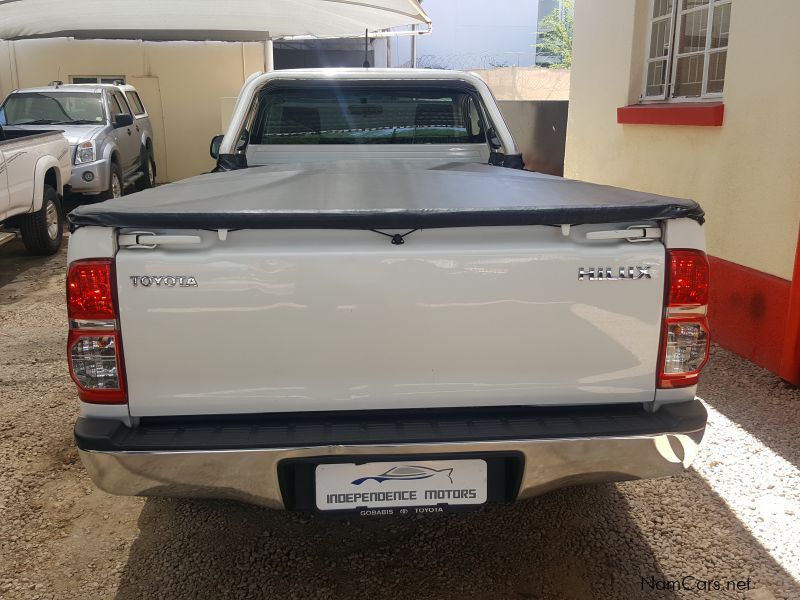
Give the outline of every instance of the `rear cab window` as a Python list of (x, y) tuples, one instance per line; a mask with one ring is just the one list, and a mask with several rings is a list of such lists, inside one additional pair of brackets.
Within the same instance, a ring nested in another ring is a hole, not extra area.
[(268, 87), (260, 93), (250, 135), (250, 143), (255, 145), (418, 144), (486, 144), (486, 136), (478, 93), (456, 87), (421, 85), (417, 82), (387, 86), (371, 84), (367, 87), (363, 82), (341, 82), (335, 87), (324, 85), (294, 87), (287, 85)]

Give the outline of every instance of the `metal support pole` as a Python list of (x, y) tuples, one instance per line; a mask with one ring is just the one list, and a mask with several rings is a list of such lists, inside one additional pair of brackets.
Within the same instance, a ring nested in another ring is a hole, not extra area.
[[(411, 39), (411, 68), (417, 68), (417, 37), (416, 33), (413, 33)], [(417, 28), (417, 25), (412, 25), (412, 31), (416, 32)]]
[(19, 76), (17, 60), (16, 53), (16, 49), (15, 44), (17, 43), (11, 40), (8, 44), (9, 59), (11, 70), (11, 79), (12, 89), (16, 90), (20, 88)]
[(264, 44), (264, 62), (265, 72), (271, 72), (275, 70), (274, 63), (274, 51), (273, 42), (272, 38), (268, 34)]

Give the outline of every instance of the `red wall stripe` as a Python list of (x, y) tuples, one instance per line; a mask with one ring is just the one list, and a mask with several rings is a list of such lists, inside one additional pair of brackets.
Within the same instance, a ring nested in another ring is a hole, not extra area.
[(617, 122), (621, 124), (681, 125), (698, 126), (722, 126), (724, 119), (724, 104), (720, 102), (704, 102), (700, 103), (677, 103), (639, 104), (617, 108)]
[(709, 257), (711, 269), (711, 284), (709, 310), (709, 317), (713, 341), (776, 373), (780, 373), (783, 353), (791, 289), (791, 282), (714, 256)]

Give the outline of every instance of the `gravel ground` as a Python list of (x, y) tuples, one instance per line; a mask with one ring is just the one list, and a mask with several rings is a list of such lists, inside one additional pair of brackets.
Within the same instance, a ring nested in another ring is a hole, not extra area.
[[(800, 410), (800, 391), (788, 387), (771, 374), (717, 347), (699, 392), (712, 408), (708, 435), (694, 469), (683, 476), (662, 480), (570, 488), (510, 506), (491, 506), (478, 513), (397, 520), (330, 520), (271, 511), (237, 503), (112, 497), (93, 488), (82, 469), (70, 439), (77, 401), (65, 366), (64, 252), (47, 260), (27, 257), (18, 241), (0, 249), (0, 597), (5, 599), (264, 598), (518, 599), (657, 598), (800, 598)], [(714, 584), (749, 580), (750, 592), (715, 591)], [(688, 589), (668, 583), (684, 579)]]

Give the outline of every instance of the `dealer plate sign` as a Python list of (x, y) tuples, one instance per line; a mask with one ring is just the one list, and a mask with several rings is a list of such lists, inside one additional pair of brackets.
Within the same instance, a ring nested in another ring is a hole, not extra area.
[(316, 505), (319, 510), (349, 510), (361, 508), (426, 507), (441, 505), (480, 505), (487, 501), (487, 465), (484, 460), (476, 459), (458, 460), (379, 462), (360, 464), (322, 464), (317, 466), (315, 471), (316, 491)]

